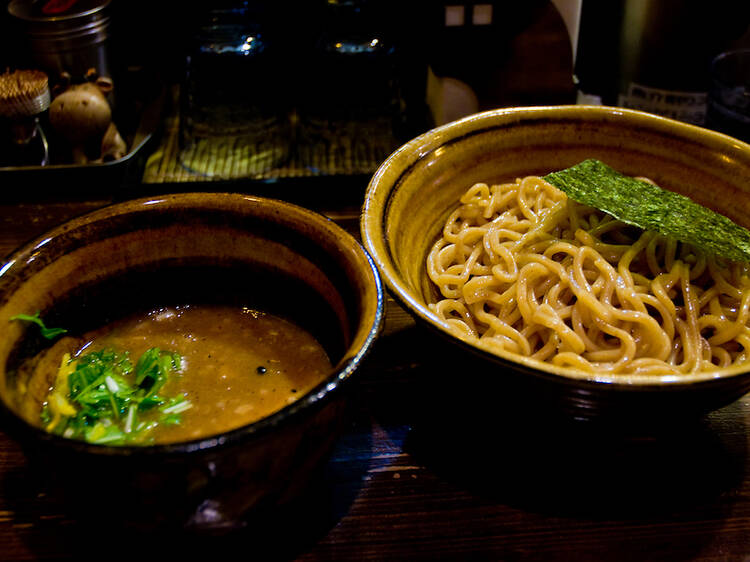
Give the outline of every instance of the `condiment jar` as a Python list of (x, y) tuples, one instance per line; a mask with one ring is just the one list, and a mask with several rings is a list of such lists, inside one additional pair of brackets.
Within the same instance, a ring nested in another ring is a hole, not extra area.
[(50, 80), (50, 88), (54, 88), (61, 76), (66, 73), (73, 82), (82, 82), (92, 67), (99, 76), (114, 78), (109, 45), (110, 14), (109, 10), (110, 0), (79, 0), (75, 2), (63, 2), (59, 0), (33, 1), (11, 0), (7, 7), (18, 40), (24, 47), (18, 65), (40, 69), (47, 73)]
[(51, 99), (47, 75), (37, 70), (17, 70), (0, 75), (0, 128), (2, 132), (0, 139), (0, 166), (41, 166), (49, 163), (49, 148), (46, 134), (42, 125), (42, 119), (49, 107)]

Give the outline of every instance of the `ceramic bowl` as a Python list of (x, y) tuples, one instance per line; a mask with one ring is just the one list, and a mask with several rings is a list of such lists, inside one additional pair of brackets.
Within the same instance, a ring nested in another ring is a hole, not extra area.
[(750, 227), (750, 146), (729, 137), (709, 130), (637, 111), (597, 106), (556, 106), (500, 109), (473, 115), (427, 132), (402, 146), (381, 165), (369, 183), (361, 218), (362, 241), (374, 259), (391, 295), (442, 343), (434, 349), (444, 365), (452, 360), (457, 383), (465, 380), (481, 389), (487, 379), (477, 380), (478, 374), (494, 380), (499, 392), (507, 392), (511, 381), (531, 397), (530, 403), (543, 403), (575, 418), (646, 418), (706, 412), (732, 402), (750, 389), (750, 365), (683, 377), (610, 376), (538, 364), (509, 353), (490, 353), (453, 336), (426, 307), (434, 293), (426, 273), (426, 257), (449, 213), (456, 207), (460, 195), (475, 182), (504, 182), (528, 175), (541, 175), (573, 165), (587, 158), (596, 158), (628, 175), (649, 177), (664, 188), (674, 190), (722, 213), (745, 227)]
[[(375, 265), (356, 239), (322, 215), (284, 202), (236, 194), (190, 193), (140, 199), (109, 206), (63, 224), (16, 251), (0, 270), (0, 401), (4, 415), (3, 429), (17, 439), (36, 466), (53, 467), (54, 479), (79, 505), (91, 498), (98, 514), (105, 505), (115, 505), (128, 523), (147, 528), (167, 526), (205, 530), (229, 528), (252, 510), (282, 504), (300, 492), (332, 448), (346, 413), (347, 389), (382, 328), (383, 293)], [(75, 335), (132, 310), (175, 300), (182, 302), (233, 302), (286, 316), (311, 332), (326, 349), (335, 367), (321, 383), (291, 404), (259, 421), (224, 433), (189, 442), (138, 447), (93, 445), (52, 435), (39, 428), (38, 407), (28, 408), (31, 397), (16, 367), (42, 345), (36, 327), (8, 319), (17, 314), (39, 311), (49, 325), (64, 326)], [(110, 501), (101, 502), (101, 491), (91, 484), (97, 476), (113, 483)]]

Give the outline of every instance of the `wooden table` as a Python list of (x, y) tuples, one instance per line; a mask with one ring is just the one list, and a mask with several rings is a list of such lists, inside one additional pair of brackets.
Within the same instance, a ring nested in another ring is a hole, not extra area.
[[(352, 399), (353, 415), (320, 479), (307, 495), (282, 512), (249, 522), (244, 530), (219, 538), (166, 537), (156, 545), (145, 545), (146, 537), (125, 536), (117, 527), (97, 535), (74, 518), (67, 507), (39, 483), (17, 445), (0, 430), (0, 560), (119, 559), (148, 559), (159, 550), (171, 559), (191, 560), (199, 556), (261, 560), (439, 560), (582, 561), (679, 560), (726, 561), (750, 559), (750, 466), (748, 462), (750, 395), (702, 419), (674, 427), (634, 432), (559, 419), (532, 407), (513, 407), (514, 396), (476, 395), (463, 373), (442, 373), (429, 361), (433, 344), (398, 305), (388, 300), (386, 329), (359, 375), (359, 382)], [(501, 103), (555, 102), (569, 89), (570, 69), (549, 58), (568, 39), (559, 35), (560, 24), (548, 31), (542, 18), (514, 40)], [(17, 199), (0, 205), (0, 256), (65, 219), (112, 202), (110, 195), (50, 199), (24, 198), (25, 186), (3, 186), (3, 193)], [(355, 234), (358, 229), (358, 191), (342, 205), (338, 195), (345, 192), (326, 181), (297, 190), (291, 198), (325, 213)], [(176, 190), (182, 186), (159, 183), (114, 198)], [(189, 189), (244, 190), (255, 192), (258, 186), (210, 184)], [(278, 186), (268, 185), (262, 194), (273, 195)]]
[[(353, 397), (354, 414), (320, 480), (296, 505), (225, 537), (188, 540), (181, 548), (170, 538), (161, 546), (172, 556), (199, 553), (221, 558), (237, 550), (242, 558), (292, 560), (734, 560), (750, 558), (750, 467), (748, 460), (750, 398), (746, 397), (700, 420), (674, 428), (636, 434), (553, 418), (530, 410), (506, 410), (500, 397), (484, 397), (485, 407), (461, 403), (470, 393), (456, 392), (456, 403), (437, 403), (433, 372), (426, 367), (431, 345), (402, 309), (389, 299), (385, 332), (359, 375), (359, 384)], [(153, 550), (115, 528), (105, 536), (92, 536), (33, 475), (18, 446), (0, 431), (0, 560), (142, 557)], [(20, 201), (0, 206), (0, 251), (4, 256), (26, 240), (69, 217), (110, 203), (109, 197), (76, 200)], [(357, 205), (326, 213), (352, 232), (357, 232)]]

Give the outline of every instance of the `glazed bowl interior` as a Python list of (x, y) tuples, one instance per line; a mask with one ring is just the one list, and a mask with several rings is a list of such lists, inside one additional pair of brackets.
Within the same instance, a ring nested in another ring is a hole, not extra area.
[[(699, 381), (710, 383), (717, 378), (743, 375), (748, 368), (731, 368), (719, 373), (685, 375), (677, 380), (668, 376), (609, 375), (555, 367), (509, 353), (491, 353), (453, 335), (426, 306), (439, 296), (426, 273), (426, 257), (462, 194), (476, 182), (499, 183), (560, 170), (590, 158), (598, 159), (629, 176), (647, 176), (664, 188), (680, 193), (750, 228), (750, 146), (712, 131), (637, 111), (595, 106), (561, 106), (500, 109), (473, 115), (425, 133), (400, 148), (384, 162), (369, 183), (361, 220), (362, 241), (373, 257), (390, 292), (420, 323), (461, 349), (477, 356), (489, 369), (522, 372), (534, 378), (566, 384), (579, 393), (595, 392), (607, 385), (616, 390), (653, 389), (662, 385), (683, 386)], [(746, 377), (739, 377), (730, 393), (732, 397), (749, 388)]]
[[(255, 423), (225, 432), (220, 441), (240, 440), (274, 426), (329, 398), (352, 374), (375, 341), (382, 319), (382, 297), (378, 277), (370, 260), (354, 238), (320, 215), (286, 203), (241, 195), (196, 193), (137, 200), (111, 206), (68, 222), (22, 248), (12, 256), (0, 274), (0, 315), (3, 337), (0, 343), (0, 397), (7, 410), (22, 420), (28, 430), (38, 430), (41, 405), (51, 381), (27, 380), (23, 365), (49, 344), (27, 323), (7, 321), (15, 315), (40, 312), (47, 325), (65, 327), (70, 334), (82, 334), (133, 313), (186, 304), (215, 304), (247, 307), (286, 318), (308, 331), (323, 347), (334, 366), (323, 382), (292, 404)], [(109, 448), (108, 454), (133, 454), (210, 448), (218, 444), (215, 434), (195, 442), (145, 447), (104, 447), (75, 442), (65, 445), (96, 452)], [(38, 431), (37, 438), (63, 440)]]

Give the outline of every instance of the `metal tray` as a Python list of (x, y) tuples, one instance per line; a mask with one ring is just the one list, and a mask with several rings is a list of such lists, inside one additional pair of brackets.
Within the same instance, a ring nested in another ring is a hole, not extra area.
[[(147, 158), (158, 142), (167, 100), (167, 86), (157, 78), (140, 71), (126, 73), (123, 82), (123, 93), (118, 99), (119, 107), (124, 107), (115, 119), (130, 150), (125, 156), (115, 161), (83, 164), (54, 164), (43, 166), (16, 166), (0, 167), (0, 200), (5, 201), (19, 197), (42, 196), (90, 196), (99, 194), (109, 196), (140, 183)], [(128, 129), (127, 123), (133, 123)]]

